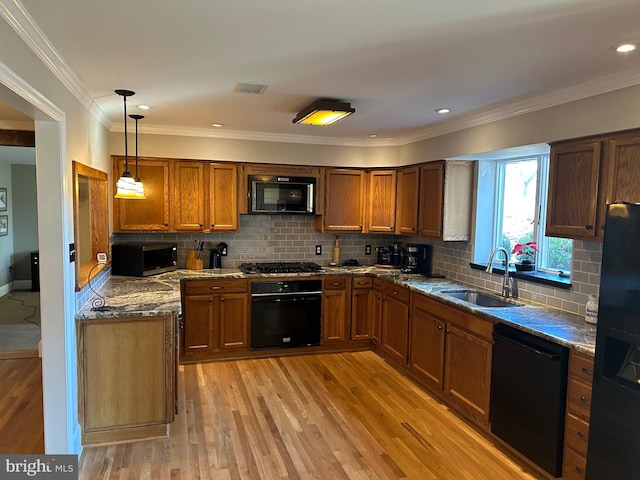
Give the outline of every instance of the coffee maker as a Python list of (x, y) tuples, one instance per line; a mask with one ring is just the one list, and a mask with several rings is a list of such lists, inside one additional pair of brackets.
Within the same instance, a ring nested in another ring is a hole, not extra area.
[(421, 274), (428, 277), (433, 277), (432, 268), (432, 256), (433, 246), (426, 244), (409, 244), (406, 248), (406, 255), (403, 267), (401, 270), (402, 273), (413, 274)]

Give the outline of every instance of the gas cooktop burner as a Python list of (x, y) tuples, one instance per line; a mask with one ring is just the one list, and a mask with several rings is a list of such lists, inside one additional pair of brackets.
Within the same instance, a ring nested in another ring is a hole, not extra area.
[(312, 262), (292, 262), (288, 263), (241, 263), (238, 267), (243, 273), (252, 274), (266, 273), (270, 274), (277, 273), (309, 273), (321, 270), (321, 266)]

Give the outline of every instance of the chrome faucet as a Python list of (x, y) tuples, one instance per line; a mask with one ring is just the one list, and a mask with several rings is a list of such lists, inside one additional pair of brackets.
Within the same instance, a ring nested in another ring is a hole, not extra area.
[(505, 258), (504, 272), (502, 290), (502, 296), (506, 298), (510, 297), (517, 298), (517, 286), (515, 283), (515, 279), (509, 276), (510, 255), (504, 247), (497, 247), (492, 251), (485, 271), (488, 273), (492, 273), (493, 267), (494, 257), (497, 252), (502, 252)]

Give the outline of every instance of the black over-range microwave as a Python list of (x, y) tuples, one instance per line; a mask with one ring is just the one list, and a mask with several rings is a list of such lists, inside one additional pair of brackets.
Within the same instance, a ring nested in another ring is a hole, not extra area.
[(138, 277), (147, 276), (177, 270), (177, 244), (173, 243), (148, 243), (139, 242), (135, 243), (121, 243), (112, 245), (111, 267), (113, 275), (140, 276)]
[(249, 175), (250, 197), (249, 213), (292, 213), (315, 214), (315, 195), (316, 179), (311, 177), (271, 176)]

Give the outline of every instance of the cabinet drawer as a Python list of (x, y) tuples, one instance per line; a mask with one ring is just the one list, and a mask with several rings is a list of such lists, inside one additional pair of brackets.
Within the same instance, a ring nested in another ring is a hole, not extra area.
[(570, 413), (572, 413), (577, 417), (587, 422), (589, 421), (590, 417), (591, 395), (591, 388), (570, 378), (568, 386), (568, 402), (567, 407)]
[(394, 298), (403, 303), (408, 304), (409, 300), (409, 291), (406, 287), (402, 287), (389, 282), (384, 284), (384, 293), (385, 297), (389, 297)]
[(323, 290), (345, 290), (347, 283), (347, 277), (331, 277), (323, 279)]
[(569, 447), (586, 458), (587, 452), (588, 436), (589, 426), (587, 423), (571, 414), (570, 413), (567, 417), (565, 436), (565, 445)]
[(593, 362), (593, 358), (588, 356), (572, 352), (569, 372), (570, 378), (574, 379), (590, 386), (592, 384), (594, 367)]
[(182, 286), (185, 295), (205, 295), (219, 293), (243, 293), (248, 291), (248, 284), (247, 280), (189, 280), (183, 282)]
[(373, 284), (373, 279), (370, 277), (354, 277), (352, 281), (352, 285), (354, 289), (368, 289), (372, 288)]
[(564, 454), (563, 477), (562, 475), (563, 480), (584, 480), (586, 473), (586, 458), (569, 448), (565, 450)]
[(373, 278), (373, 287), (377, 290), (382, 290), (383, 286), (383, 280), (379, 278), (375, 277), (377, 278)]

